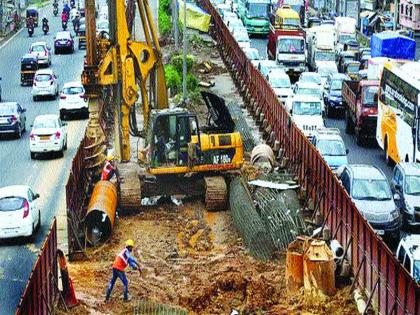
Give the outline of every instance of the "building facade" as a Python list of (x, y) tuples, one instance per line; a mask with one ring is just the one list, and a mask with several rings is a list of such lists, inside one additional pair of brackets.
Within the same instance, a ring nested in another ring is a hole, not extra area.
[(420, 0), (401, 0), (399, 7), (399, 24), (404, 28), (418, 32), (420, 31)]

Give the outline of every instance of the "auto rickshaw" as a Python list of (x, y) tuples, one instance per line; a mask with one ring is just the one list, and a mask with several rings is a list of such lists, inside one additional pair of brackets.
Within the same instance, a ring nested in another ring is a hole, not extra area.
[(359, 76), (360, 66), (360, 62), (358, 61), (346, 61), (344, 65), (344, 73), (348, 75), (352, 80), (358, 80)]
[(33, 18), (34, 22), (34, 27), (38, 27), (38, 23), (39, 15), (38, 11), (36, 7), (28, 7), (26, 11), (26, 23), (28, 27), (28, 22), (31, 17)]
[(85, 24), (81, 24), (79, 28), (78, 35), (78, 45), (79, 51), (82, 47), (86, 48), (86, 26)]
[(32, 85), (35, 74), (39, 67), (38, 61), (38, 57), (35, 55), (29, 54), (27, 54), (22, 57), (21, 62), (21, 85), (24, 86), (25, 84)]

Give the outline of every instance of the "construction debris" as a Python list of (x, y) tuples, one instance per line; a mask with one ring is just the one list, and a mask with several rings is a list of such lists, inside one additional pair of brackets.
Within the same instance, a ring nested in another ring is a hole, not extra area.
[(279, 183), (262, 180), (258, 179), (258, 180), (249, 181), (248, 184), (260, 187), (273, 189), (278, 190), (292, 190), (300, 187), (298, 186), (300, 185), (292, 185), (288, 183)]

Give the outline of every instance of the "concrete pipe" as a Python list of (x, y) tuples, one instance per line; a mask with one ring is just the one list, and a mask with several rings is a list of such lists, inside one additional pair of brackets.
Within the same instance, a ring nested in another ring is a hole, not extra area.
[(94, 187), (85, 218), (85, 236), (87, 241), (94, 246), (107, 240), (111, 236), (114, 224), (117, 205), (117, 190), (114, 184), (108, 181), (99, 181)]
[(270, 163), (272, 168), (273, 168), (275, 159), (273, 151), (270, 146), (269, 146), (265, 144), (261, 144), (254, 147), (251, 153), (251, 161), (252, 165), (256, 165), (255, 164), (268, 162)]

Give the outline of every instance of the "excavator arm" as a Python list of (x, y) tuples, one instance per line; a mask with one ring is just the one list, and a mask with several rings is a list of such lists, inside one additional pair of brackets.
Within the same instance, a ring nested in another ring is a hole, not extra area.
[[(116, 156), (123, 161), (130, 161), (130, 144), (129, 140), (130, 128), (129, 117), (131, 109), (137, 101), (140, 92), (143, 110), (143, 132), (147, 133), (151, 108), (163, 109), (168, 107), (168, 99), (160, 48), (148, 0), (137, 0), (141, 22), (143, 27), (145, 42), (133, 41), (129, 32), (129, 24), (126, 15), (125, 0), (115, 0), (111, 7), (115, 9), (115, 28), (114, 33), (116, 37), (112, 40), (99, 42), (98, 46), (109, 48), (100, 57), (97, 67), (93, 67), (88, 64), (83, 74), (86, 87), (90, 85), (86, 90), (93, 91), (98, 90), (102, 86), (115, 86), (118, 90), (116, 101), (116, 127), (115, 146)], [(152, 98), (152, 105), (148, 95), (148, 91)], [(86, 0), (87, 3), (95, 0)]]

